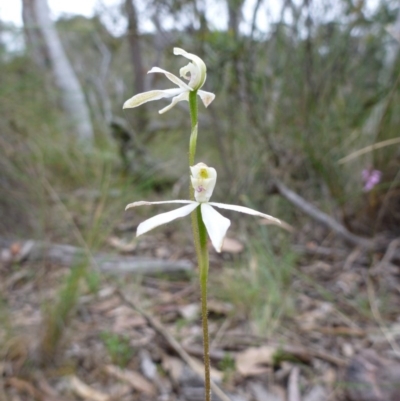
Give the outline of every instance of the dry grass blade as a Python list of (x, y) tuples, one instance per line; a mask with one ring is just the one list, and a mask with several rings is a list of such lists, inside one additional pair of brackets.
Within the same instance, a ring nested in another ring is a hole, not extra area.
[(337, 160), (339, 164), (343, 164), (358, 157), (362, 155), (373, 151), (381, 148), (399, 143), (400, 143), (400, 138), (393, 138), (388, 140), (387, 140), (373, 144), (363, 148), (351, 153), (345, 157), (341, 159)]

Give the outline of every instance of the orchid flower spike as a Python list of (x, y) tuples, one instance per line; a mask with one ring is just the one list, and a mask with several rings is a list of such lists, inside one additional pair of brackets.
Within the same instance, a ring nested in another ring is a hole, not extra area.
[(147, 73), (163, 73), (171, 81), (179, 87), (175, 89), (154, 90), (138, 94), (129, 99), (124, 103), (123, 108), (132, 108), (137, 107), (147, 102), (164, 98), (172, 98), (172, 101), (170, 105), (160, 110), (159, 113), (161, 114), (166, 112), (176, 105), (180, 101), (189, 100), (189, 92), (196, 90), (206, 108), (214, 100), (215, 96), (213, 93), (207, 92), (199, 89), (204, 85), (206, 78), (206, 66), (202, 59), (195, 55), (187, 52), (179, 48), (174, 48), (173, 52), (176, 55), (181, 55), (191, 61), (188, 65), (180, 69), (180, 76), (188, 80), (188, 84), (173, 74), (158, 67), (154, 67)]
[(214, 207), (231, 210), (247, 214), (261, 217), (272, 223), (281, 225), (281, 221), (271, 216), (246, 207), (212, 202), (208, 202), (216, 185), (217, 173), (215, 169), (210, 167), (203, 163), (199, 163), (191, 168), (191, 183), (194, 189), (195, 201), (183, 200), (177, 200), (153, 202), (141, 201), (132, 203), (127, 205), (125, 210), (134, 207), (145, 205), (163, 204), (174, 203), (186, 205), (175, 210), (157, 215), (139, 224), (137, 231), (137, 237), (159, 226), (188, 215), (198, 207), (201, 207), (201, 215), (209, 236), (213, 245), (217, 252), (221, 252), (221, 250), (226, 233), (230, 225), (230, 220), (221, 215)]

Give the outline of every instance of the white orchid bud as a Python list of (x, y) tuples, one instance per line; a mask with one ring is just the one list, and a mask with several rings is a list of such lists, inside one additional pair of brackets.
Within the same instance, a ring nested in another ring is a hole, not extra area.
[(192, 175), (191, 176), (191, 182), (194, 189), (194, 195), (197, 202), (201, 203), (208, 202), (212, 194), (216, 184), (217, 174), (216, 169), (209, 167), (203, 163), (198, 163), (197, 165), (190, 167)]

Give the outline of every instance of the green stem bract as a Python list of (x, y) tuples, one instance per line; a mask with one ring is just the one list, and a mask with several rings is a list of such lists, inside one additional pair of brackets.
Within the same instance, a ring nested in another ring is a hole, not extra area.
[[(208, 314), (207, 301), (207, 287), (209, 263), (207, 244), (207, 233), (206, 228), (202, 219), (201, 210), (200, 206), (191, 214), (192, 228), (199, 268), (199, 272), (201, 293), (201, 301), (204, 355), (205, 377), (205, 401), (211, 401), (210, 363), (209, 348)], [(198, 118), (197, 91), (193, 91), (189, 93), (189, 104), (191, 120), (191, 133), (189, 145), (189, 166), (193, 166), (195, 162), (198, 126)], [(194, 194), (194, 190), (191, 184), (189, 191), (191, 200), (195, 200)]]
[(189, 104), (191, 120), (191, 133), (189, 147), (189, 165), (192, 166), (194, 165), (196, 150), (197, 138), (198, 116), (197, 93), (197, 91), (191, 91), (189, 94)]

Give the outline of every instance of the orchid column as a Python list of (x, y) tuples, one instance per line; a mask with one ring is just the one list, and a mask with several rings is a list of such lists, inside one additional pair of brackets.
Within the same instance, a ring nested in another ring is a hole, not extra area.
[(141, 223), (137, 229), (137, 237), (161, 225), (191, 214), (194, 240), (198, 262), (200, 279), (204, 353), (205, 377), (205, 401), (211, 401), (210, 370), (208, 322), (207, 313), (207, 287), (209, 263), (207, 243), (207, 233), (216, 252), (221, 252), (223, 241), (230, 224), (230, 220), (221, 215), (214, 207), (232, 210), (266, 219), (275, 224), (281, 224), (278, 219), (246, 207), (212, 202), (208, 202), (215, 188), (217, 177), (217, 171), (203, 163), (194, 164), (195, 159), (198, 129), (198, 118), (197, 95), (199, 95), (206, 108), (214, 99), (216, 95), (199, 89), (204, 85), (206, 78), (206, 67), (204, 63), (199, 57), (174, 47), (174, 54), (183, 56), (191, 61), (187, 66), (181, 68), (180, 75), (189, 81), (187, 84), (173, 74), (154, 66), (148, 73), (163, 73), (171, 81), (176, 84), (179, 88), (162, 90), (154, 90), (136, 95), (125, 102), (124, 108), (133, 108), (150, 101), (165, 98), (172, 98), (171, 104), (159, 111), (160, 114), (169, 110), (180, 101), (189, 101), (191, 124), (191, 132), (189, 144), (189, 165), (191, 173), (189, 195), (190, 200), (178, 200), (155, 202), (140, 201), (129, 204), (126, 209), (143, 205), (164, 204), (172, 203), (185, 205), (175, 210), (157, 215)]

